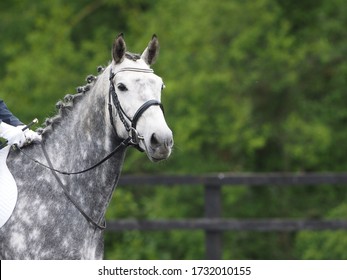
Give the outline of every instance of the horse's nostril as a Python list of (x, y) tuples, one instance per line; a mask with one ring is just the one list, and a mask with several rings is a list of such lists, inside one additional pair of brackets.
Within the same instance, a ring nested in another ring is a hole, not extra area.
[(168, 147), (172, 147), (173, 145), (173, 138), (171, 137), (168, 142)]
[(162, 146), (164, 148), (171, 148), (173, 145), (173, 140), (172, 136), (170, 136), (164, 137), (155, 133), (153, 133), (150, 139), (150, 141), (151, 147), (155, 149)]
[(151, 138), (150, 142), (151, 140), (151, 145), (152, 147), (160, 145), (159, 140), (158, 140), (156, 135), (154, 132), (151, 137)]

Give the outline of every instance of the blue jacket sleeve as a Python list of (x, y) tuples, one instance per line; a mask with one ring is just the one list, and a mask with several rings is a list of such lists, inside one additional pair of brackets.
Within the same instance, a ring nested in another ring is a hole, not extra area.
[(23, 124), (18, 118), (13, 115), (7, 107), (3, 100), (0, 99), (0, 123), (3, 121), (8, 124), (14, 126), (23, 125)]

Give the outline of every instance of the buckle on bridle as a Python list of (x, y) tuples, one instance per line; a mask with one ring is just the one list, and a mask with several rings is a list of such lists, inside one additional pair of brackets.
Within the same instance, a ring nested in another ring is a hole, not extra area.
[(135, 128), (131, 127), (130, 128), (129, 130), (130, 144), (135, 145), (139, 145), (140, 141), (145, 139), (144, 138), (144, 137), (140, 135), (139, 134)]

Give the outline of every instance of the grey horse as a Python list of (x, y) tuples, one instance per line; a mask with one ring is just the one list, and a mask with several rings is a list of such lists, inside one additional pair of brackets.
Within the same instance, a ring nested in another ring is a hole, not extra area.
[(105, 68), (100, 67), (98, 76), (87, 76), (88, 85), (78, 88), (76, 95), (68, 95), (56, 104), (59, 113), (46, 121), (45, 127), (41, 129), (43, 139), (42, 143), (35, 143), (19, 150), (11, 150), (6, 163), (18, 186), (18, 200), (12, 216), (0, 230), (0, 259), (102, 259), (104, 250), (103, 230), (105, 223), (104, 216), (119, 178), (127, 147), (134, 146), (145, 152), (150, 160), (154, 162), (169, 158), (173, 145), (173, 135), (165, 120), (161, 104), (161, 92), (164, 87), (162, 79), (154, 73), (150, 67), (158, 57), (159, 45), (157, 38), (154, 34), (143, 54), (134, 54), (127, 51), (123, 35), (119, 34), (114, 41), (112, 51), (112, 62)]

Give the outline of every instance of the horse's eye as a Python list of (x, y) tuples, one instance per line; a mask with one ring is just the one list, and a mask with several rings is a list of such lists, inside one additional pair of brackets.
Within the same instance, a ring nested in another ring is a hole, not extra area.
[(163, 91), (165, 88), (166, 87), (165, 84), (162, 84), (161, 90)]
[(128, 90), (126, 86), (123, 84), (121, 83), (117, 85), (117, 88), (121, 91), (127, 91)]

